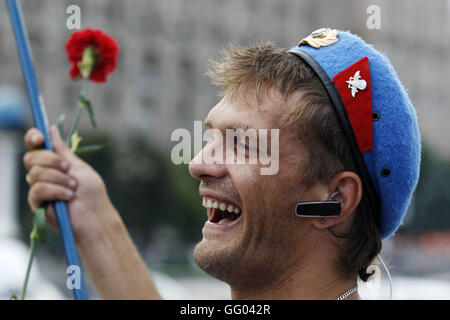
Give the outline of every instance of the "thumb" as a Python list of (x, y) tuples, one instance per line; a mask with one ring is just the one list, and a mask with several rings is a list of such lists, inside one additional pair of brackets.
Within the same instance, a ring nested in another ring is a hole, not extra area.
[(76, 158), (74, 154), (69, 148), (63, 140), (59, 134), (59, 131), (55, 125), (50, 126), (51, 139), (52, 137), (53, 147), (55, 152), (60, 155), (67, 160), (73, 160)]

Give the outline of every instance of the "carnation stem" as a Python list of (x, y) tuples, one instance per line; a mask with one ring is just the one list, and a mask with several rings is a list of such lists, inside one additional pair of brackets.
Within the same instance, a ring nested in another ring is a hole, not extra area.
[(82, 83), (80, 95), (83, 95), (81, 96), (86, 97), (87, 92), (88, 78), (89, 77), (82, 79)]
[(32, 237), (31, 236), (30, 252), (28, 264), (26, 272), (25, 278), (22, 289), (21, 294), (19, 300), (24, 300), (27, 288), (29, 277), (34, 258), (35, 253), (35, 249), (36, 239), (35, 239)]
[(78, 125), (79, 120), (82, 110), (83, 109), (79, 106), (78, 105), (74, 120), (73, 122), (70, 130), (69, 133), (66, 138), (66, 144), (70, 149), (71, 145), (71, 138)]
[(85, 97), (87, 92), (88, 78), (84, 78), (82, 82), (82, 84), (79, 99), (78, 97), (77, 109), (74, 120), (68, 135), (66, 138), (66, 144), (70, 149), (71, 145), (71, 138), (78, 125), (79, 120), (83, 107), (81, 103), (79, 102), (81, 101), (80, 97), (84, 97)]

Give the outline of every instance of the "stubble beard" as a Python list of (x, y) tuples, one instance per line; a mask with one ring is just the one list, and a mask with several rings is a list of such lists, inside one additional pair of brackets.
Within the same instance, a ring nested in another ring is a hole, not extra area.
[[(242, 229), (239, 236), (230, 243), (223, 244), (219, 247), (215, 245), (214, 241), (204, 238), (195, 246), (193, 257), (199, 267), (204, 271), (214, 277), (227, 283), (233, 288), (248, 290), (252, 289), (257, 290), (269, 286), (276, 281), (292, 254), (289, 244), (293, 245), (285, 237), (282, 232), (274, 232), (274, 230), (263, 225), (262, 221), (257, 222), (261, 224), (259, 228), (254, 228), (256, 234), (248, 234)], [(270, 216), (275, 217), (274, 212)]]

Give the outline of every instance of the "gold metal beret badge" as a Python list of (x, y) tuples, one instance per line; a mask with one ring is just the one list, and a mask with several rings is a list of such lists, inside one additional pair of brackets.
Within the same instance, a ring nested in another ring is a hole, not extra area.
[(337, 38), (338, 32), (336, 29), (322, 28), (312, 32), (309, 36), (301, 40), (298, 44), (298, 46), (305, 45), (310, 45), (310, 46), (315, 48), (319, 48), (322, 46), (328, 46), (338, 41), (339, 39)]

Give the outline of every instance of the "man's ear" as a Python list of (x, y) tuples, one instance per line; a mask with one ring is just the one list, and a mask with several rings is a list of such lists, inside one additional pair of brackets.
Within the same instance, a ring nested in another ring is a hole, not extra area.
[(353, 214), (361, 201), (362, 193), (362, 183), (360, 177), (355, 172), (349, 171), (344, 171), (336, 174), (330, 182), (330, 195), (336, 191), (339, 193), (335, 195), (332, 200), (336, 200), (341, 202), (341, 206), (340, 215), (336, 217), (329, 217), (317, 218), (313, 220), (313, 225), (318, 229), (326, 229), (333, 226), (339, 225), (349, 220), (349, 219)]

